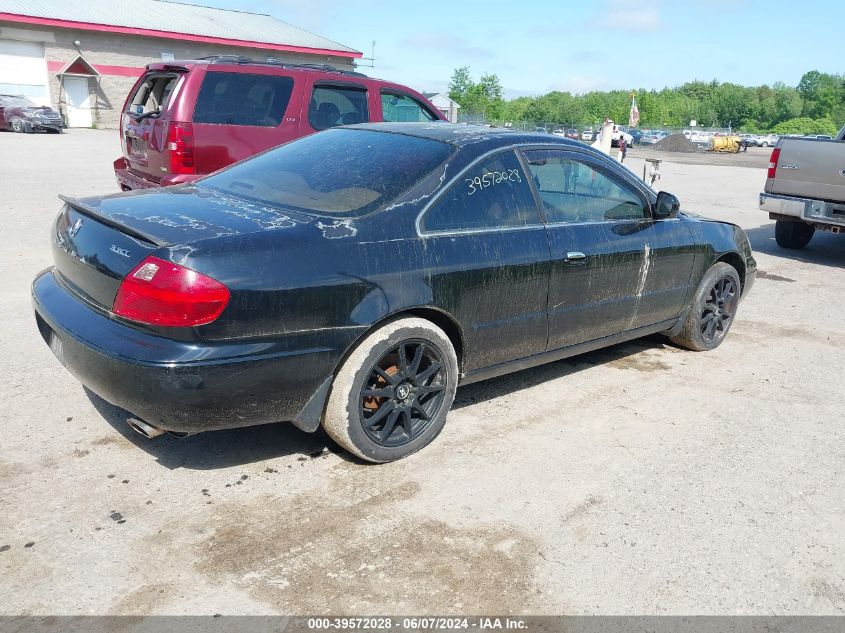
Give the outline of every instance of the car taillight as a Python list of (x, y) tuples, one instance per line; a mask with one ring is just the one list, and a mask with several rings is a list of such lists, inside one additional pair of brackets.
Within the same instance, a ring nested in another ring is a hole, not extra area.
[(169, 151), (170, 161), (170, 171), (174, 174), (195, 174), (194, 153), (194, 138), (192, 124), (180, 122), (170, 122), (167, 135), (166, 146)]
[(119, 287), (113, 306), (113, 313), (133, 321), (153, 325), (176, 327), (189, 327), (207, 324), (213, 321), (223, 312), (230, 298), (229, 290), (221, 283), (203, 274), (176, 264), (151, 256), (145, 259), (126, 276)]
[(767, 178), (771, 179), (775, 177), (780, 153), (781, 149), (777, 147), (772, 151), (768, 167)]

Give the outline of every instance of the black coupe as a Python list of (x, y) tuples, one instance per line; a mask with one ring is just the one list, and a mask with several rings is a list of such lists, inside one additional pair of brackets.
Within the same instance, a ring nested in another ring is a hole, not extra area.
[(50, 235), (55, 265), (37, 276), (32, 287), (36, 320), (42, 336), (62, 363), (90, 390), (137, 416), (130, 423), (145, 435), (194, 432), (286, 420), (309, 432), (321, 425), (343, 447), (365, 460), (384, 462), (404, 457), (431, 442), (441, 431), (458, 386), (660, 331), (693, 351), (714, 349), (725, 339), (740, 302), (755, 280), (756, 265), (745, 233), (736, 225), (680, 214), (675, 196), (654, 192), (618, 163), (584, 144), (549, 135), (451, 125), (422, 123), (362, 125), (333, 129), (280, 146), (189, 185), (66, 201)]

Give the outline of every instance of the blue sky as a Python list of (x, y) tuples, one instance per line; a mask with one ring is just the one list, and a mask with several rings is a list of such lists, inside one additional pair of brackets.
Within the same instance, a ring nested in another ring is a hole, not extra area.
[(770, 84), (779, 81), (795, 86), (806, 70), (845, 73), (845, 2), (839, 0), (621, 0), (496, 1), (454, 0), (440, 3), (387, 0), (189, 0), (197, 4), (262, 13), (266, 13), (369, 54), (374, 39), (376, 66), (364, 72), (408, 85), (421, 91), (444, 91), (454, 68), (468, 64), (475, 78), (486, 72), (497, 73), (508, 97), (542, 94), (555, 89), (576, 92), (610, 89), (657, 88), (678, 85), (692, 79), (728, 81), (748, 85)]

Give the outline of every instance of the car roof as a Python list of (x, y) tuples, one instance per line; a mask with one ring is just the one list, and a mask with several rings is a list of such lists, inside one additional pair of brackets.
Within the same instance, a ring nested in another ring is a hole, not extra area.
[(342, 129), (360, 129), (407, 135), (450, 143), (459, 147), (486, 141), (491, 145), (532, 144), (557, 144), (585, 149), (585, 144), (545, 133), (516, 131), (506, 128), (493, 128), (484, 126), (455, 124), (444, 122), (398, 123), (383, 122), (349, 125)]
[(171, 61), (154, 62), (147, 65), (147, 69), (155, 71), (179, 68), (189, 70), (195, 67), (226, 66), (236, 66), (254, 69), (258, 71), (268, 69), (281, 69), (290, 71), (311, 72), (353, 77), (357, 79), (390, 83), (353, 70), (342, 69), (326, 64), (298, 63), (279, 60), (269, 58), (265, 60), (256, 60), (248, 57), (233, 55), (213, 55), (205, 57), (192, 59), (179, 59)]

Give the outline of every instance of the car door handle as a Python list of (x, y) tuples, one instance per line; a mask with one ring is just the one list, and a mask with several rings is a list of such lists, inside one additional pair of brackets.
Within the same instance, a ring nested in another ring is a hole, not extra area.
[(564, 262), (571, 264), (580, 264), (585, 263), (587, 257), (584, 253), (580, 252), (571, 251), (567, 253)]

